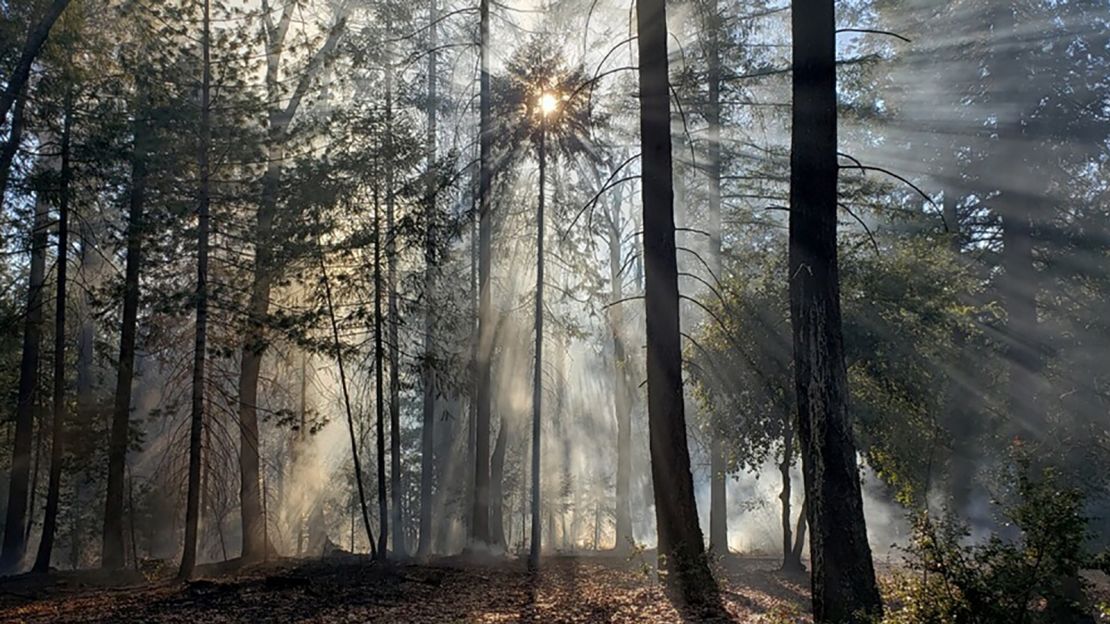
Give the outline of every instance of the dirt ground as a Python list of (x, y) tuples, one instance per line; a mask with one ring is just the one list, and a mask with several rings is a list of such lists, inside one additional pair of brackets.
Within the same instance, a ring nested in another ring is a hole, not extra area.
[[(705, 621), (703, 617), (678, 613), (641, 557), (563, 556), (545, 558), (538, 573), (531, 574), (519, 560), (477, 561), (458, 558), (385, 566), (352, 556), (316, 561), (282, 560), (234, 574), (202, 569), (202, 578), (188, 583), (165, 581), (146, 582), (125, 573), (109, 579), (94, 573), (55, 573), (46, 578), (26, 576), (0, 581), (0, 622), (185, 622), (207, 624), (230, 622), (483, 622), (660, 622)], [(807, 621), (808, 576), (779, 573), (773, 560), (730, 559), (722, 564), (721, 606), (731, 621), (779, 624)]]

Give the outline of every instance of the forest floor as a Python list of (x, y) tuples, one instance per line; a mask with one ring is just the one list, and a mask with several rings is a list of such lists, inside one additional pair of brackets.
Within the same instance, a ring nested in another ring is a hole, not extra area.
[[(209, 624), (228, 622), (483, 622), (635, 622), (639, 623), (703, 621), (707, 618), (681, 614), (667, 598), (644, 553), (630, 558), (590, 554), (581, 556), (556, 555), (543, 559), (539, 573), (531, 574), (521, 560), (511, 559), (477, 561), (458, 557), (386, 566), (355, 556), (311, 560), (282, 560), (235, 572), (211, 567), (199, 570), (202, 578), (189, 582), (145, 581), (133, 573), (107, 578), (93, 572), (57, 572), (45, 577), (27, 575), (0, 581), (0, 622), (198, 622)], [(774, 560), (730, 557), (721, 564), (721, 605), (732, 621), (760, 623), (808, 622), (808, 575), (780, 573)]]

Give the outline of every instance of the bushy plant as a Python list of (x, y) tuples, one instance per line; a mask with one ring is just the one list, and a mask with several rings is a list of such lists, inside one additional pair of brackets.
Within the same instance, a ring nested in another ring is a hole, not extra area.
[(1083, 497), (1079, 490), (1062, 486), (1054, 470), (1045, 469), (1035, 478), (1028, 461), (1019, 461), (1015, 473), (1015, 501), (1003, 509), (1004, 515), (1019, 535), (1011, 540), (994, 535), (981, 544), (969, 544), (967, 528), (952, 517), (938, 519), (922, 514), (915, 519), (912, 544), (906, 549), (908, 569), (892, 575), (884, 582), (889, 606), (885, 624), (1058, 624), (1093, 621), (1085, 582), (1079, 573), (1087, 564), (1083, 546), (1087, 536), (1087, 519), (1083, 514)]

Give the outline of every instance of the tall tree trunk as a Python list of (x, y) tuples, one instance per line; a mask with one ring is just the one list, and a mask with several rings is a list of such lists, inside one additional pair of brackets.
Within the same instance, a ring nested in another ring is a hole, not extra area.
[(478, 190), (479, 238), (479, 260), (478, 283), (479, 295), (477, 356), (475, 361), (476, 395), (474, 502), (471, 523), (471, 541), (477, 544), (490, 543), (489, 526), (489, 455), (491, 388), (491, 360), (493, 344), (490, 279), (492, 258), (491, 251), (492, 217), (490, 208), (492, 132), (489, 51), (490, 39), (489, 0), (480, 0), (480, 55), (479, 186)]
[(279, 274), (277, 244), (274, 230), (289, 129), (312, 79), (338, 44), (346, 22), (345, 14), (338, 17), (321, 46), (310, 56), (306, 67), (295, 82), (291, 94), (283, 87), (280, 74), (287, 33), (298, 5), (293, 3), (286, 4), (277, 23), (270, 21), (272, 12), (264, 0), (263, 5), (267, 40), (265, 81), (267, 86), (267, 97), (272, 106), (268, 113), (267, 137), (265, 147), (267, 167), (263, 177), (255, 233), (255, 258), (248, 308), (248, 319), (242, 351), (239, 382), (240, 484), (241, 517), (243, 538), (242, 559), (245, 564), (265, 558), (271, 546), (266, 539), (266, 522), (263, 513), (260, 479), (259, 425), (257, 415), (259, 380), (263, 355), (267, 345), (265, 330), (273, 285)]
[[(262, 180), (262, 187), (255, 231), (255, 258), (248, 308), (248, 319), (241, 355), (240, 373), (238, 382), (240, 450), (239, 456), (242, 545), (242, 563), (254, 563), (264, 558), (266, 549), (260, 487), (259, 427), (257, 413), (259, 379), (266, 342), (264, 331), (274, 276), (273, 231), (278, 189), (281, 181), (285, 134), (289, 120), (281, 109), (270, 112), (265, 150), (268, 164)], [(282, 95), (276, 85), (284, 39), (271, 41), (267, 54), (267, 93), (271, 101), (278, 101)]]
[(855, 446), (848, 410), (848, 393), (840, 310), (837, 256), (837, 152), (835, 12), (833, 0), (797, 0), (793, 7), (793, 121), (791, 143), (789, 254), (790, 301), (799, 428), (811, 539), (812, 591), (815, 623), (868, 622), (882, 611), (866, 532)]
[[(301, 460), (305, 445), (307, 420), (308, 353), (302, 351), (300, 366), (300, 389), (298, 415), (300, 424), (290, 440), (290, 461), (293, 471), (298, 471), (301, 466)], [(303, 547), (305, 518), (304, 507), (305, 501), (303, 496), (297, 500), (292, 521), (295, 525), (295, 537), (296, 543), (295, 552), (298, 557), (304, 553)], [(352, 451), (357, 453), (357, 443), (352, 440)], [(349, 422), (349, 433), (353, 434), (353, 422)]]
[(3, 545), (0, 555), (0, 573), (14, 573), (22, 562), (26, 548), (26, 535), (25, 528), (28, 524), (28, 504), (32, 446), (35, 426), (36, 388), (39, 380), (40, 354), (44, 318), (43, 299), (49, 226), (50, 222), (49, 204), (40, 191), (36, 200), (31, 236), (31, 255), (16, 411), (16, 417)]
[[(100, 285), (103, 278), (104, 263), (98, 247), (104, 223), (94, 218), (88, 218), (81, 221), (78, 228), (81, 243), (78, 283), (84, 287), (78, 290), (78, 333), (76, 367), (76, 422), (88, 427), (99, 419), (100, 401), (95, 371), (96, 359), (96, 331), (95, 316), (89, 291), (95, 291)], [(86, 500), (90, 484), (89, 476), (84, 467), (79, 467), (73, 476), (73, 497), (70, 510), (71, 518), (71, 568), (78, 569), (82, 563)]]
[[(45, 440), (46, 406), (40, 397), (36, 402), (36, 419), (38, 423), (34, 443), (34, 461), (31, 474), (30, 492), (27, 515), (27, 519), (23, 539), (25, 544), (29, 542), (35, 519), (35, 505), (38, 488), (41, 462)], [(40, 366), (40, 379), (46, 377)]]
[(432, 547), (432, 506), (435, 477), (435, 375), (438, 364), (435, 345), (435, 331), (436, 319), (433, 298), (436, 289), (437, 179), (435, 166), (437, 157), (437, 112), (438, 30), (437, 26), (438, 14), (437, 0), (429, 0), (429, 29), (427, 77), (427, 135), (426, 139), (427, 161), (427, 175), (424, 253), (425, 270), (424, 283), (424, 327), (423, 342), (424, 358), (422, 392), (421, 470), (419, 536), (416, 556), (425, 557), (429, 555)]
[(661, 0), (637, 0), (637, 11), (641, 115), (643, 225), (646, 284), (645, 297), (647, 353), (647, 379), (650, 450), (660, 558), (671, 572), (668, 578), (684, 600), (693, 605), (705, 605), (715, 591), (715, 582), (708, 569), (694, 495), (685, 420), (682, 375), (682, 353), (679, 335), (679, 299), (673, 202), (666, 16), (665, 2)]
[(127, 252), (125, 268), (124, 295), (116, 384), (108, 453), (108, 476), (102, 544), (102, 567), (109, 570), (122, 569), (125, 564), (123, 525), (124, 483), (129, 431), (129, 420), (134, 372), (137, 319), (140, 297), (140, 277), (147, 178), (147, 167), (149, 131), (146, 123), (140, 120), (149, 112), (141, 105), (136, 113), (134, 128), (134, 142), (131, 157), (131, 182), (127, 236)]
[(210, 96), (211, 74), (210, 51), (210, 0), (203, 0), (201, 115), (200, 126), (198, 208), (197, 280), (195, 297), (196, 319), (190, 426), (188, 482), (184, 547), (178, 577), (184, 579), (191, 577), (196, 562), (197, 538), (200, 510), (200, 490), (202, 435), (204, 421), (205, 373), (208, 303), (208, 276), (210, 180)]
[(4, 198), (10, 176), (12, 163), (21, 143), (24, 126), (25, 112), (27, 97), (26, 92), (22, 91), (15, 103), (10, 125), (8, 138), (0, 148), (0, 208), (4, 203)]
[(491, 464), (490, 507), (490, 545), (508, 549), (504, 528), (504, 468), (510, 424), (509, 418), (502, 414), (498, 433), (492, 453)]
[(472, 210), (473, 215), (470, 222), (470, 278), (468, 300), (470, 304), (472, 337), (470, 344), (470, 365), (469, 369), (471, 385), (467, 407), (467, 428), (466, 459), (468, 468), (466, 484), (466, 505), (462, 515), (468, 541), (476, 542), (474, 522), (476, 516), (477, 494), (477, 433), (478, 411), (477, 389), (478, 383), (479, 334), (480, 324), (479, 320), (480, 302), (478, 279), (480, 259), (479, 246), (479, 229), (477, 212)]
[(541, 549), (541, 439), (543, 338), (544, 242), (545, 177), (546, 167), (546, 117), (541, 119), (541, 128), (539, 144), (539, 187), (538, 206), (536, 218), (537, 234), (536, 287), (534, 317), (534, 364), (532, 389), (531, 492), (531, 505), (532, 521), (529, 560), (529, 566), (533, 569), (538, 568)]
[[(360, 459), (358, 453), (358, 446), (355, 433), (354, 421), (347, 384), (337, 321), (335, 315), (330, 283), (323, 258), (321, 258), (320, 266), (334, 345), (336, 361), (338, 367), (351, 447), (353, 465), (358, 492), (360, 509), (364, 527), (373, 556), (377, 556), (377, 550), (374, 543), (374, 536), (371, 528)], [(351, 546), (352, 553), (354, 548), (354, 518), (352, 513)]]
[[(784, 411), (782, 444), (783, 448), (781, 460), (779, 466), (781, 482), (781, 493), (780, 491), (783, 557), (782, 570), (787, 571), (803, 571), (800, 549), (797, 553), (794, 549), (793, 533), (791, 528), (792, 522), (791, 501), (792, 497), (791, 462), (794, 455), (794, 439), (795, 433), (792, 426), (793, 417), (789, 411)], [(802, 512), (799, 516), (799, 523), (803, 523), (804, 507)]]
[(807, 500), (803, 498), (803, 502), (796, 521), (794, 536), (794, 543), (790, 555), (792, 561), (797, 563), (797, 568), (799, 571), (804, 570), (801, 560), (803, 550), (806, 539), (807, 517), (807, 511), (808, 507)]
[[(391, 462), (390, 479), (392, 535), (393, 551), (396, 557), (404, 558), (407, 554), (402, 508), (402, 474), (400, 428), (400, 372), (398, 334), (399, 315), (397, 301), (397, 253), (395, 225), (394, 151), (392, 120), (393, 74), (390, 57), (387, 53), (385, 82), (386, 90), (386, 126), (385, 141), (388, 164), (385, 173), (386, 195), (386, 248), (388, 295), (388, 333), (389, 385), (390, 451)], [(391, 30), (387, 22), (387, 32)]]
[(50, 560), (58, 527), (58, 505), (61, 495), (62, 463), (64, 459), (65, 423), (65, 290), (69, 258), (70, 145), (73, 117), (73, 94), (68, 92), (65, 96), (65, 110), (62, 125), (61, 150), (62, 167), (61, 174), (61, 189), (58, 206), (58, 249), (56, 262), (58, 286), (57, 295), (54, 299), (54, 333), (53, 418), (51, 424), (50, 461), (50, 472), (47, 478), (47, 506), (42, 519), (42, 538), (39, 542), (39, 552), (34, 563), (34, 572), (46, 572), (50, 570)]
[[(719, 22), (717, 3), (713, 0), (709, 3), (708, 46), (708, 100), (707, 104), (708, 144), (707, 148), (708, 200), (707, 228), (709, 235), (708, 264), (712, 274), (708, 280), (715, 285), (721, 277), (721, 164), (720, 109), (721, 66), (719, 41), (721, 26)], [(710, 427), (710, 455), (711, 485), (710, 508), (710, 549), (719, 554), (728, 554), (727, 501), (726, 497), (727, 467), (721, 438), (716, 428)]]
[(69, 0), (54, 0), (35, 27), (29, 32), (16, 65), (11, 74), (5, 81), (5, 88), (0, 94), (0, 122), (6, 119), (13, 104), (29, 79), (33, 64), (47, 40), (54, 24), (69, 4)]
[(608, 309), (611, 338), (613, 347), (613, 392), (617, 431), (617, 459), (615, 513), (615, 550), (622, 552), (628, 551), (634, 543), (631, 518), (631, 385), (629, 380), (631, 361), (626, 355), (623, 334), (624, 320), (623, 303), (619, 303), (623, 297), (622, 252), (621, 238), (623, 229), (622, 214), (623, 194), (618, 191), (611, 204), (608, 225), (610, 284), (610, 305)]
[(43, 573), (49, 570), (56, 531), (60, 495), (65, 434), (66, 414), (65, 389), (66, 301), (68, 250), (68, 227), (71, 171), (70, 162), (71, 133), (73, 120), (73, 95), (71, 91), (65, 95), (65, 107), (61, 143), (61, 170), (58, 229), (56, 260), (55, 338), (54, 351), (52, 440), (47, 495), (42, 534), (33, 571)]
[(385, 460), (384, 404), (383, 343), (382, 289), (383, 283), (381, 267), (381, 254), (382, 240), (379, 198), (376, 184), (373, 191), (374, 213), (374, 304), (375, 350), (374, 354), (375, 377), (376, 435), (378, 500), (380, 529), (376, 556), (383, 560), (388, 559), (388, 547), (387, 542), (389, 534), (388, 526), (389, 522), (388, 511)]

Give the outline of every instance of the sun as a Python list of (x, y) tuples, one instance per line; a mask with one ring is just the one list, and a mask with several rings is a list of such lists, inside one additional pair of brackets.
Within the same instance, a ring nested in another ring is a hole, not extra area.
[(549, 92), (544, 92), (540, 97), (540, 101), (539, 101), (542, 114), (546, 116), (556, 111), (559, 103), (555, 95)]

